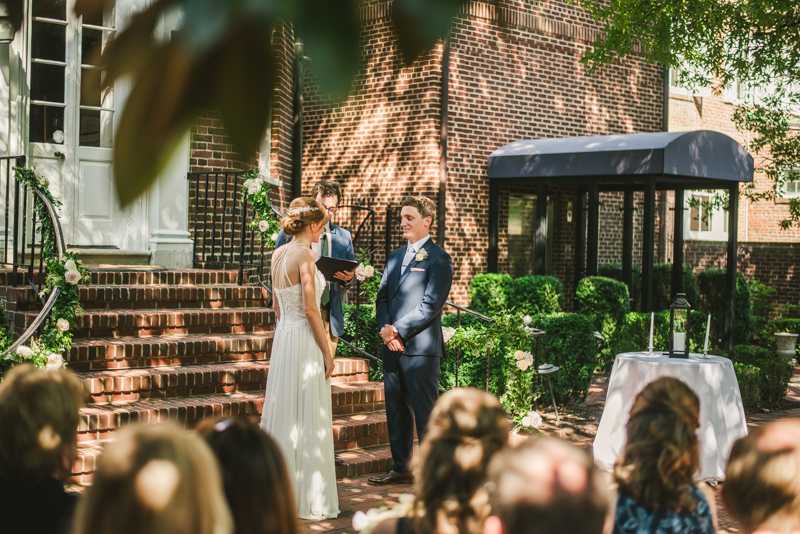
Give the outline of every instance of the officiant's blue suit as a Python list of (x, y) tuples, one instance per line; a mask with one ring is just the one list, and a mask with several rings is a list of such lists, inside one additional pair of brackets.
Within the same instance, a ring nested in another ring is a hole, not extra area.
[[(329, 222), (330, 228), (330, 241), (329, 256), (335, 258), (355, 261), (354, 249), (350, 231)], [(343, 330), (343, 309), (342, 304), (341, 285), (345, 282), (337, 281), (330, 282), (330, 325), (331, 335), (337, 337), (341, 337)], [(290, 239), (280, 230), (276, 244), (276, 248), (288, 243)]]
[(445, 349), (441, 326), (441, 315), (450, 291), (453, 275), (452, 258), (430, 239), (420, 249), (426, 251), (428, 257), (418, 262), (413, 261), (403, 270), (402, 264), (407, 248), (403, 247), (390, 253), (377, 295), (376, 304), (377, 325), (380, 330), (385, 325), (394, 325), (404, 345), (404, 352), (394, 352), (383, 346), (383, 363), (386, 411), (393, 463), (392, 470), (399, 472), (409, 472), (408, 464), (412, 453), (414, 426), (420, 439), (424, 437), (431, 411), (438, 397), (439, 365)]

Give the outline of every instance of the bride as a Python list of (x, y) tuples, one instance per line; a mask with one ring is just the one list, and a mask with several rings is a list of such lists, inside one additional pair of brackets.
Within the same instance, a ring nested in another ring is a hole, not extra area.
[(278, 321), (274, 337), (260, 427), (274, 438), (283, 452), (294, 491), (300, 518), (307, 519), (335, 518), (339, 513), (332, 431), (332, 407), (330, 378), (335, 368), (320, 313), (320, 299), (325, 286), (325, 278), (317, 271), (310, 243), (319, 241), (327, 217), (313, 198), (298, 198), (293, 200), (281, 224), (286, 235), (293, 236), (293, 240), (275, 250), (272, 257), (273, 305)]

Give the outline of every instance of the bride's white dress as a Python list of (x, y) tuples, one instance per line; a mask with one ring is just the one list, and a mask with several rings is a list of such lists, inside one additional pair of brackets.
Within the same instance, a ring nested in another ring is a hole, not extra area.
[[(332, 406), (330, 381), (326, 380), (323, 357), (303, 310), (301, 284), (291, 285), (284, 262), (286, 249), (277, 261), (281, 263), (287, 286), (280, 290), (273, 283), (273, 296), (278, 299), (281, 315), (274, 337), (260, 427), (276, 441), (284, 455), (294, 491), (300, 519), (335, 518), (339, 513), (332, 430)], [(317, 307), (326, 283), (324, 276), (317, 270), (315, 277)], [(276, 278), (280, 267), (275, 265)]]

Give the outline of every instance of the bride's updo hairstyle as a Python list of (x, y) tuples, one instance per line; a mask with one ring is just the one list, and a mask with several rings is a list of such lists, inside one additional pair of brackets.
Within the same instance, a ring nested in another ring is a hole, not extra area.
[(325, 217), (325, 212), (312, 197), (300, 197), (295, 199), (291, 202), (290, 206), (281, 222), (282, 229), (287, 236), (294, 236), (300, 234), (308, 225), (322, 221)]

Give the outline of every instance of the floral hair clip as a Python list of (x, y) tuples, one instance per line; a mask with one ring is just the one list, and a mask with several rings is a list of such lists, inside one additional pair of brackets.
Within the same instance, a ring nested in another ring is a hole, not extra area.
[(308, 212), (315, 211), (319, 211), (319, 208), (313, 207), (304, 206), (297, 208), (292, 208), (287, 211), (288, 214), (292, 216), (297, 216), (303, 213)]

